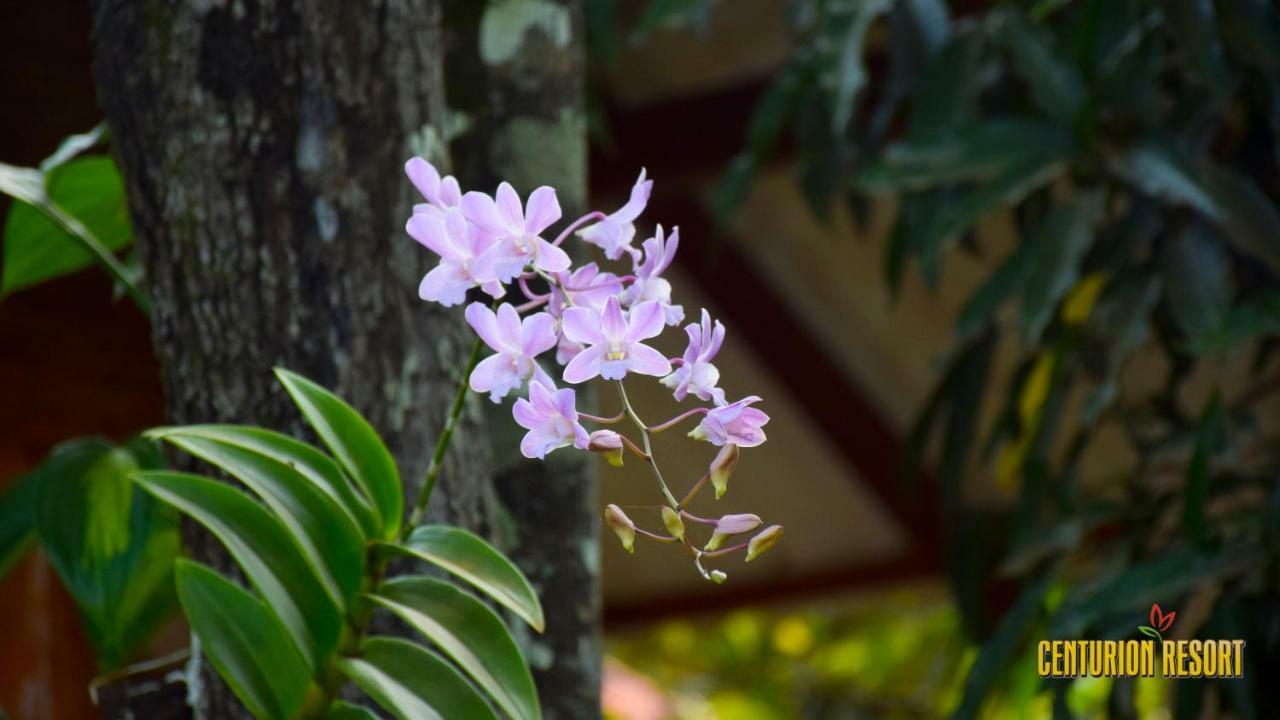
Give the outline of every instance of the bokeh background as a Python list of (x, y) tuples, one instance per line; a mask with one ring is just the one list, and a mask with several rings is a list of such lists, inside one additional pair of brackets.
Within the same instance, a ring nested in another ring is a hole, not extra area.
[[(1280, 232), (1274, 205), (1280, 113), (1280, 19), (1263, 0), (971, 2), (588, 1), (591, 206), (620, 206), (641, 166), (656, 181), (647, 219), (681, 228), (680, 254), (668, 276), (688, 314), (703, 306), (730, 328), (719, 365), (729, 395), (761, 394), (771, 418), (768, 444), (748, 451), (716, 513), (755, 511), (786, 527), (785, 540), (761, 561), (728, 567), (730, 582), (713, 587), (653, 544), (628, 556), (607, 531), (600, 544), (607, 649), (603, 702), (610, 718), (645, 720), (668, 718), (1275, 717), (1280, 631), (1276, 563), (1280, 494), (1275, 451)], [(165, 418), (146, 321), (94, 267), (6, 295), (0, 303), (0, 485), (39, 465), (57, 442), (86, 434), (120, 440)], [(1, 162), (33, 167), (66, 137), (101, 120), (90, 73), (89, 18), (83, 2), (48, 0), (0, 10)], [(83, 689), (99, 670), (75, 606), (39, 552), (25, 556), (0, 583), (0, 706), (35, 717), (90, 717)], [(1179, 611), (1181, 637), (1248, 637), (1248, 678), (1238, 681), (1040, 681), (1030, 652), (1040, 637), (1131, 637), (1154, 601)], [(651, 503), (645, 468), (598, 468), (603, 496), (625, 507)], [(163, 626), (141, 655), (159, 656), (185, 641), (180, 621)], [(645, 418), (669, 412), (670, 398), (655, 385), (632, 396)], [(681, 455), (666, 474), (692, 481), (710, 458)]]

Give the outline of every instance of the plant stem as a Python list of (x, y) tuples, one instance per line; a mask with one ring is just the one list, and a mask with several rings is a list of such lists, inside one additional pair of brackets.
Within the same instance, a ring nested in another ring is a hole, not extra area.
[(662, 493), (668, 504), (673, 510), (678, 510), (680, 506), (667, 485), (658, 466), (652, 450), (649, 428), (638, 416), (629, 402), (623, 383), (620, 379), (617, 384), (624, 411), (641, 432), (645, 452), (648, 457), (648, 461), (653, 471)]
[(689, 504), (710, 478), (710, 472), (703, 474), (681, 501), (678, 509), (682, 509)]
[(470, 357), (462, 374), (444, 427), (437, 441), (423, 485), (408, 521), (401, 530), (401, 540), (407, 538), (410, 532), (422, 521), (432, 493), (437, 483), (446, 451), (458, 424), (469, 388), (469, 376), (479, 362), (483, 348), (483, 340), (476, 339)]
[(684, 420), (695, 415), (704, 415), (709, 412), (709, 408), (699, 407), (685, 412), (663, 423), (648, 428), (649, 431), (656, 434), (662, 432), (675, 426)]

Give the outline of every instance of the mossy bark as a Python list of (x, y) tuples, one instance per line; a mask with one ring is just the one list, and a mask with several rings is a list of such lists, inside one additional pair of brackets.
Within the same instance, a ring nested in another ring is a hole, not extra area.
[[(522, 195), (541, 185), (555, 186), (567, 221), (585, 208), (587, 143), (584, 98), (583, 10), (581, 0), (445, 0), (446, 78), (455, 169), (464, 187), (491, 192), (500, 180), (510, 181)], [(519, 431), (505, 406), (491, 406), (498, 493), (510, 518), (507, 548), (538, 589), (547, 613), (547, 634), (528, 638), (527, 649), (546, 715), (550, 719), (599, 717), (601, 653), (598, 530), (599, 505), (590, 461), (582, 452), (558, 451), (544, 463), (527, 461), (518, 452)], [(591, 400), (580, 396), (579, 407), (589, 406)]]
[[(302, 373), (349, 399), (384, 436), (414, 497), (472, 340), (459, 314), (418, 301), (414, 291), (430, 260), (402, 231), (413, 200), (400, 168), (444, 117), (440, 7), (435, 0), (383, 0), (361, 3), (320, 0), (248, 0), (173, 2), (165, 0), (93, 0), (95, 69), (100, 98), (123, 172), (154, 314), (153, 334), (173, 423), (244, 422), (307, 435), (296, 412), (270, 371), (276, 364)], [(488, 534), (495, 506), (489, 451), (479, 399), (474, 398), (448, 455), (431, 515)], [(195, 672), (197, 715), (219, 719), (246, 714), (209, 667)], [(233, 565), (220, 545), (195, 527), (184, 530), (190, 554), (229, 573)]]

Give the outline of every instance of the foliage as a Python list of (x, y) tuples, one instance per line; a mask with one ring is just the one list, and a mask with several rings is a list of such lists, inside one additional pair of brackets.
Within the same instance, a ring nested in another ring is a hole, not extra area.
[(175, 514), (132, 486), (130, 475), (137, 470), (162, 468), (161, 456), (154, 444), (137, 438), (119, 447), (97, 439), (77, 439), (58, 446), (41, 466), (16, 480), (0, 498), (0, 575), (8, 570), (36, 545), (44, 552), (76, 604), (103, 671), (111, 671), (130, 659), (156, 628), (176, 611), (172, 567), (179, 543)]
[(70, 136), (37, 168), (23, 168), (0, 163), (0, 192), (15, 199), (3, 228), (3, 256), (0, 265), (0, 297), (44, 281), (75, 272), (97, 262), (115, 278), (118, 288), (129, 295), (146, 312), (147, 302), (137, 287), (141, 268), (135, 263), (122, 261), (115, 255), (133, 242), (121, 177), (110, 156), (83, 154), (103, 143), (107, 132), (103, 123), (88, 133)]
[[(895, 293), (911, 265), (936, 287), (948, 251), (984, 252), (975, 225), (993, 212), (1011, 215), (1018, 242), (970, 298), (957, 320), (954, 357), (911, 435), (916, 458), (939, 434), (945, 507), (959, 557), (977, 546), (958, 535), (967, 527), (1004, 528), (992, 554), (954, 572), (967, 626), (983, 644), (956, 715), (975, 716), (991, 690), (1014, 681), (1016, 655), (1032, 637), (1127, 634), (1150, 603), (1204, 605), (1188, 632), (1209, 637), (1233, 627), (1260, 664), (1275, 656), (1276, 474), (1280, 464), (1263, 419), (1266, 393), (1277, 387), (1273, 351), (1280, 324), (1280, 213), (1276, 208), (1280, 122), (1280, 11), (1261, 0), (1005, 2), (954, 16), (941, 0), (886, 2), (793, 1), (796, 47), (751, 118), (746, 147), (720, 185), (723, 212), (741, 200), (755, 171), (774, 154), (788, 128), (799, 181), (814, 209), (824, 216), (841, 197), (860, 215), (871, 195), (897, 198), (897, 225), (888, 241), (886, 279)], [(1014, 508), (995, 520), (964, 504), (961, 490), (973, 467), (993, 467), (995, 476), (1019, 490)], [(978, 427), (997, 346), (1018, 354), (995, 426)], [(1242, 717), (1275, 715), (1274, 689), (1237, 680), (1218, 697)], [(1121, 436), (1137, 461), (1105, 479), (1085, 464), (1106, 433)], [(1132, 390), (1123, 373), (1139, 348), (1158, 360), (1154, 390)], [(1010, 610), (991, 597), (989, 567), (1000, 567), (1024, 589)], [(869, 28), (887, 26), (887, 43), (869, 48), (887, 63), (869, 83), (861, 56)], [(1178, 698), (1180, 714), (1215, 698), (1190, 683)], [(1122, 704), (1133, 685), (1115, 684), (1113, 702)], [(1245, 366), (1247, 377), (1230, 378), (1224, 368)]]
[[(335, 701), (339, 690), (349, 680), (395, 717), (495, 717), (489, 701), (511, 718), (540, 718), (536, 691), (524, 658), (500, 617), (479, 599), (432, 575), (384, 577), (388, 561), (397, 555), (421, 558), (451, 573), (541, 631), (543, 612), (528, 582), (514, 565), (481, 539), (459, 528), (403, 524), (403, 488), (394, 460), (368, 422), (345, 402), (301, 376), (279, 369), (278, 378), (329, 452), (262, 428), (216, 424), (161, 428), (146, 433), (209, 463), (242, 483), (244, 489), (192, 474), (163, 471), (139, 472), (135, 477), (140, 488), (201, 524), (223, 543), (253, 589), (249, 591), (204, 565), (186, 559), (177, 562), (177, 594), (203, 652), (247, 708), (258, 718), (372, 717), (366, 710)], [(386, 608), (431, 642), (451, 663), (417, 642), (365, 635), (374, 609)]]
[[(643, 632), (623, 633), (611, 639), (609, 666), (616, 686), (619, 673), (635, 673), (654, 682), (649, 692), (659, 694), (672, 717), (750, 719), (814, 717), (934, 718), (943, 716), (959, 700), (977, 652), (967, 643), (958, 611), (930, 589), (906, 588), (819, 608), (776, 610), (742, 610), (708, 621), (672, 620)], [(1018, 677), (988, 698), (984, 718), (1048, 717), (1052, 714), (1054, 691), (1039, 684), (1032, 656), (1019, 657)], [(1110, 681), (1090, 682), (1069, 689), (1064, 698), (1078, 716), (1097, 716), (1105, 711)], [(1139, 682), (1134, 717), (1162, 718), (1162, 696), (1169, 683), (1154, 677)], [(630, 717), (625, 707), (606, 706), (620, 718)]]

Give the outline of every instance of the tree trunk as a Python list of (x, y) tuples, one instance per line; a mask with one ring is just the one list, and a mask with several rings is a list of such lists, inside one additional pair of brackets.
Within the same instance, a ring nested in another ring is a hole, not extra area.
[[(297, 413), (271, 375), (272, 365), (289, 367), (336, 391), (370, 419), (396, 455), (412, 500), (472, 341), (460, 314), (420, 302), (414, 291), (430, 260), (402, 231), (413, 199), (401, 169), (408, 156), (440, 147), (436, 129), (444, 111), (439, 9), (435, 0), (332, 2), (328, 0), (205, 0), (93, 0), (95, 76), (121, 165), (154, 311), (153, 334), (173, 423), (242, 421), (306, 435)], [(488, 533), (494, 503), (484, 418), (475, 397), (444, 466), (431, 516)], [(241, 717), (245, 711), (208, 667), (195, 674), (198, 717)], [(224, 549), (208, 535), (188, 526), (184, 531), (191, 555), (225, 572), (233, 569)]]
[[(448, 55), (445, 66), (451, 118), (445, 120), (459, 178), (464, 187), (492, 192), (500, 180), (510, 181), (523, 195), (540, 185), (555, 186), (568, 222), (585, 208), (587, 147), (584, 102), (584, 26), (581, 0), (502, 0), (486, 3), (473, 0), (445, 0)], [(591, 464), (584, 453), (555, 453), (546, 463), (526, 461), (517, 450), (520, 434), (506, 405), (490, 407), (501, 502), (514, 520), (506, 547), (538, 589), (547, 615), (547, 635), (530, 638), (527, 647), (546, 717), (579, 719), (600, 715), (601, 654), (598, 529), (599, 507)], [(579, 407), (589, 406), (589, 399), (580, 399)]]

